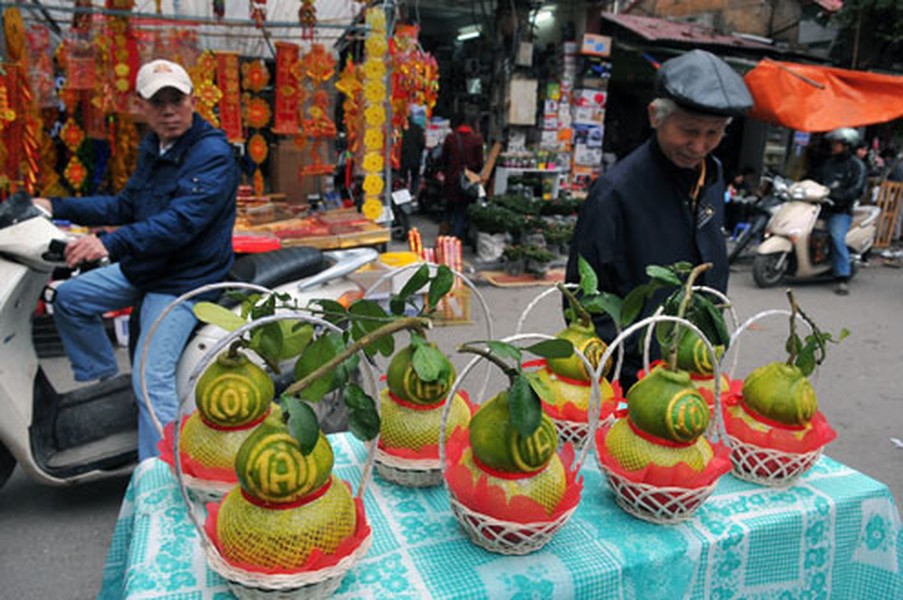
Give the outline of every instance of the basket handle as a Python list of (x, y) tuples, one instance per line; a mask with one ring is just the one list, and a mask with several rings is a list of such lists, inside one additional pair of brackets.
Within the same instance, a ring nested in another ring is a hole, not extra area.
[[(515, 335), (522, 333), (526, 320), (529, 315), (542, 300), (558, 291), (556, 287), (552, 287), (546, 289), (534, 297), (521, 313), (516, 326)], [(618, 379), (623, 366), (624, 354), (623, 348), (619, 348), (616, 362), (614, 370), (612, 374), (612, 380)], [(579, 289), (579, 285), (574, 283), (564, 283), (563, 285), (570, 290), (574, 290)], [(617, 332), (621, 331), (620, 323), (614, 322)]]
[[(726, 304), (732, 327), (736, 330), (740, 321), (733, 304), (727, 296), (719, 290), (709, 287), (708, 286), (691, 286), (694, 291), (704, 292), (713, 295), (721, 301)], [(649, 356), (651, 348), (651, 341), (654, 331), (654, 327), (650, 324), (644, 339), (643, 360), (644, 371), (648, 372), (649, 368)], [(735, 352), (732, 357), (732, 363), (727, 374), (731, 379), (735, 370), (739, 354)], [(654, 312), (655, 316), (662, 314), (664, 309), (661, 305)], [(731, 336), (729, 347), (734, 347), (734, 338)], [(724, 354), (721, 359), (724, 360)]]
[[(728, 352), (730, 352), (737, 346), (744, 333), (748, 331), (753, 324), (767, 317), (776, 316), (791, 317), (792, 311), (785, 309), (770, 309), (758, 313), (750, 317), (737, 328), (732, 334)], [(803, 323), (810, 332), (812, 331), (812, 325), (797, 313), (796, 319)], [(733, 378), (733, 374), (738, 358), (736, 351), (732, 361), (732, 366), (729, 377)]]
[[(191, 372), (186, 389), (180, 397), (179, 406), (179, 414), (194, 390), (197, 381), (208, 366), (226, 347), (245, 333), (257, 327), (284, 320), (301, 320), (316, 326), (320, 326), (332, 332), (342, 333), (343, 329), (325, 320), (304, 314), (295, 314), (303, 309), (286, 308), (286, 312), (253, 320), (234, 330), (218, 340), (202, 358)], [(184, 482), (179, 444), (180, 438), (180, 427), (176, 425), (173, 429), (174, 462), (176, 477), (182, 497), (186, 505), (189, 517), (199, 533), (200, 540), (205, 546), (210, 543), (199, 517), (195, 512)], [(369, 442), (367, 459), (363, 466), (355, 497), (361, 499), (371, 477), (379, 435)], [(372, 369), (365, 359), (359, 362), (364, 366), (367, 383), (373, 398), (377, 392), (376, 382)], [(376, 402), (377, 412), (380, 402)]]
[[(588, 411), (588, 424), (590, 432), (594, 432), (598, 426), (601, 407), (601, 392), (599, 386), (598, 378), (591, 378), (591, 390)], [(451, 401), (446, 401), (444, 405), (440, 423), (439, 444), (439, 452), (440, 466), (443, 476), (443, 481), (446, 469), (445, 440), (445, 433), (450, 412)], [(468, 373), (481, 361), (486, 359), (481, 356), (475, 356), (460, 372), (451, 387), (447, 397), (452, 398), (457, 394)], [(527, 340), (555, 340), (554, 336), (537, 333), (515, 334), (499, 341), (509, 343)], [(574, 468), (579, 472), (589, 452), (589, 444), (584, 444), (575, 459)], [(595, 372), (592, 364), (581, 351), (575, 348), (574, 352), (581, 360), (587, 372)], [(483, 398), (482, 392), (479, 398), (482, 404)]]
[(173, 300), (166, 306), (152, 323), (141, 347), (140, 358), (138, 367), (139, 383), (141, 397), (137, 400), (144, 404), (150, 416), (159, 437), (163, 436), (163, 426), (156, 414), (150, 401), (147, 389), (146, 373), (147, 363), (147, 356), (151, 341), (164, 318), (178, 306), (199, 295), (212, 291), (226, 289), (245, 289), (266, 294), (273, 293), (271, 289), (258, 285), (240, 282), (221, 282), (202, 286), (181, 295)]
[[(478, 302), (485, 322), (486, 339), (493, 339), (494, 335), (493, 328), (493, 321), (487, 301), (472, 279), (461, 272), (448, 267), (451, 272), (468, 287)], [(436, 263), (425, 261), (420, 261), (391, 269), (382, 275), (371, 285), (365, 290), (364, 298), (369, 296), (382, 285), (396, 276), (412, 270), (418, 269), (425, 264), (432, 268), (440, 266)], [(484, 394), (490, 381), (491, 367), (488, 367), (484, 380), (479, 392), (480, 398)]]
[[(713, 346), (699, 328), (689, 321), (679, 317), (657, 314), (641, 320), (633, 324), (623, 331), (606, 349), (601, 358), (599, 364), (604, 365), (616, 348), (621, 345), (632, 335), (644, 328), (650, 327), (659, 322), (672, 322), (687, 328), (700, 337), (711, 357), (713, 366), (714, 386), (713, 390), (715, 405), (714, 415), (715, 425), (715, 439), (729, 446), (729, 441), (723, 420), (721, 393), (721, 373), (719, 361), (717, 360)], [(596, 450), (597, 456), (600, 456), (599, 450), (596, 446), (596, 436), (593, 431), (591, 443)], [(625, 398), (628, 390), (624, 390)]]

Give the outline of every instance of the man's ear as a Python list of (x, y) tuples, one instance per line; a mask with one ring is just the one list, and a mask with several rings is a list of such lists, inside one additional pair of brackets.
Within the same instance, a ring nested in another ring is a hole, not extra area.
[(647, 106), (647, 112), (651, 128), (656, 130), (660, 124), (656, 116), (656, 112), (651, 102)]

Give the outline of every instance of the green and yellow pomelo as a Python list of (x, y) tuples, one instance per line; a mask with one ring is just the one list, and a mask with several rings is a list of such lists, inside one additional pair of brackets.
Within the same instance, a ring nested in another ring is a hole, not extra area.
[[(588, 411), (591, 392), (591, 385), (575, 385), (559, 379), (546, 368), (536, 371), (540, 378), (554, 393), (554, 405), (558, 407), (570, 404), (583, 411)], [(615, 393), (607, 378), (603, 377), (599, 382), (601, 399), (602, 403), (615, 398)]]
[(205, 424), (199, 413), (195, 412), (189, 416), (184, 425), (180, 435), (180, 453), (207, 467), (233, 470), (237, 454), (241, 446), (253, 432), (255, 428), (215, 429)]
[(671, 441), (684, 443), (693, 441), (703, 433), (708, 425), (710, 412), (707, 404), (697, 388), (692, 384), (689, 373), (685, 371), (672, 371), (663, 365), (659, 365), (632, 386), (627, 394), (628, 412), (631, 421), (640, 429), (655, 436)]
[(566, 490), (567, 475), (563, 463), (557, 454), (553, 455), (544, 469), (536, 474), (528, 477), (513, 479), (496, 477), (482, 470), (473, 460), (473, 450), (468, 448), (463, 451), (459, 464), (468, 469), (473, 475), (473, 481), (475, 485), (479, 477), (486, 477), (489, 485), (503, 489), (508, 501), (515, 496), (524, 496), (535, 501), (543, 507), (550, 515), (558, 505), (563, 497)]
[(659, 445), (640, 436), (632, 429), (626, 419), (619, 419), (612, 426), (605, 438), (604, 446), (625, 470), (635, 471), (652, 464), (662, 467), (671, 467), (683, 462), (698, 472), (704, 470), (713, 457), (713, 451), (705, 436), (699, 436), (692, 445), (681, 447)]
[[(387, 369), (387, 382), (389, 390), (397, 397), (408, 402), (426, 405), (438, 403), (442, 401), (450, 389), (456, 375), (454, 367), (448, 359), (443, 356), (447, 367), (445, 376), (430, 382), (424, 381), (419, 377), (413, 365), (414, 345), (409, 345), (394, 355)], [(428, 344), (434, 348), (436, 344)]]
[[(555, 337), (570, 341), (576, 350), (581, 351), (595, 369), (597, 369), (607, 346), (596, 334), (593, 326), (584, 326), (576, 322), (571, 322), (567, 328), (557, 333)], [(572, 379), (589, 382), (591, 378), (583, 361), (575, 354), (574, 354), (565, 358), (553, 358), (547, 359), (547, 367), (554, 373)], [(611, 356), (603, 369), (602, 375), (606, 376), (611, 367)]]
[[(677, 365), (679, 369), (702, 375), (711, 375), (714, 369), (711, 355), (703, 339), (694, 332), (688, 329), (684, 329), (681, 335), (681, 339), (678, 345), (678, 352)], [(714, 349), (716, 359), (719, 361), (725, 350), (723, 345), (716, 345)]]
[(515, 473), (527, 473), (538, 470), (548, 463), (557, 452), (558, 440), (557, 430), (549, 417), (543, 413), (539, 427), (529, 436), (525, 438), (510, 424), (507, 392), (501, 392), (480, 407), (471, 419), (469, 434), (470, 444), (477, 459), (487, 467), (501, 471)]
[[(402, 448), (418, 451), (425, 446), (438, 445), (442, 412), (442, 404), (431, 410), (420, 410), (404, 407), (391, 399), (387, 390), (382, 390), (380, 402), (380, 443), (389, 448)], [(451, 401), (446, 428), (446, 442), (457, 427), (467, 427), (470, 420), (470, 413), (467, 403), (457, 393)]]
[(215, 361), (208, 366), (198, 381), (195, 391), (195, 401), (198, 409), (208, 421), (223, 427), (246, 425), (261, 417), (269, 407), (275, 395), (275, 389), (272, 379), (263, 369), (253, 363), (244, 355), (240, 353), (230, 356), (227, 351), (217, 357)]
[(303, 566), (315, 547), (327, 554), (335, 552), (339, 545), (353, 534), (357, 525), (354, 501), (349, 489), (340, 479), (332, 477), (331, 485), (323, 495), (304, 505), (283, 510), (267, 508), (248, 502), (237, 486), (225, 497), (219, 509), (216, 526), (221, 554), (230, 563), (250, 565), (265, 568), (297, 569)]
[(297, 441), (282, 423), (275, 423), (267, 418), (241, 446), (235, 460), (235, 467), (239, 482), (246, 492), (261, 500), (272, 503), (289, 503), (309, 494), (319, 488), (330, 476), (334, 460), (333, 451), (326, 437), (320, 431), (318, 440), (310, 454), (304, 456)]
[(756, 369), (748, 375), (744, 381), (742, 392), (745, 404), (754, 412), (769, 419), (785, 424), (795, 426), (807, 424), (818, 410), (815, 389), (798, 367), (779, 362), (773, 362)]

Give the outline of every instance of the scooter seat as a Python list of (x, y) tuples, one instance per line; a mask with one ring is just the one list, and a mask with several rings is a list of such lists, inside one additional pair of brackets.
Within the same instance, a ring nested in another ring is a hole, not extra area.
[(234, 281), (254, 284), (269, 288), (273, 288), (292, 281), (312, 276), (322, 271), (326, 266), (326, 262), (321, 251), (315, 248), (298, 246), (300, 247), (290, 247), (262, 253), (248, 254), (236, 259), (228, 277)]

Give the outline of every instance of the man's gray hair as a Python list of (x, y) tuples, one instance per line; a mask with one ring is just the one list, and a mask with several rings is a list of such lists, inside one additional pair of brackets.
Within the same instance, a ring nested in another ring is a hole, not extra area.
[[(657, 123), (662, 123), (675, 112), (681, 108), (676, 102), (669, 98), (663, 97), (659, 97), (654, 99), (651, 103), (653, 114), (653, 118)], [(731, 123), (733, 117), (728, 117), (725, 126)]]

